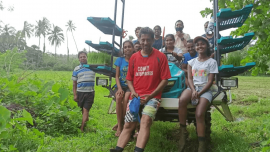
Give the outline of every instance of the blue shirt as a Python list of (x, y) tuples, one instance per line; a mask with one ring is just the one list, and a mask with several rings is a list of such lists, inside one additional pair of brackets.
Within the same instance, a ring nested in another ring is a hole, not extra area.
[(192, 59), (197, 57), (198, 55), (197, 51), (196, 53), (197, 54), (193, 57), (192, 58), (189, 52), (184, 54), (184, 59), (183, 64), (188, 64), (188, 61)]
[(80, 65), (76, 67), (75, 68), (72, 75), (72, 79), (73, 81), (77, 81), (77, 91), (80, 92), (90, 92), (94, 91), (95, 77), (95, 72), (94, 72), (91, 70), (82, 66), (83, 65)]
[(161, 37), (157, 40), (155, 40), (152, 46), (153, 47), (158, 50), (162, 48), (162, 37)]
[(120, 78), (119, 78), (121, 86), (127, 87), (125, 86), (127, 86), (126, 82), (126, 78), (128, 69), (128, 63), (125, 59), (125, 57), (120, 57), (115, 61), (114, 65), (119, 67), (120, 69)]

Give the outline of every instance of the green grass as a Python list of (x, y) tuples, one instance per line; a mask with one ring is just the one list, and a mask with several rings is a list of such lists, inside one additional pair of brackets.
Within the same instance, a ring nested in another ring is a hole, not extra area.
[[(212, 148), (214, 152), (239, 152), (253, 151), (258, 152), (262, 150), (262, 146), (254, 143), (264, 141), (270, 138), (269, 132), (263, 132), (261, 127), (263, 123), (270, 119), (270, 93), (269, 89), (270, 83), (270, 78), (260, 77), (239, 77), (239, 88), (232, 90), (233, 96), (233, 103), (229, 106), (236, 121), (232, 122), (227, 122), (224, 118), (215, 108), (212, 113)], [(78, 152), (99, 152), (108, 151), (116, 146), (118, 138), (114, 137), (115, 132), (110, 129), (116, 124), (116, 115), (112, 114), (107, 114), (111, 98), (103, 97), (109, 93), (107, 89), (98, 86), (94, 87), (96, 91), (94, 104), (90, 112), (90, 121), (87, 123), (89, 132), (84, 133), (80, 133), (68, 135), (63, 133), (59, 136), (52, 136), (46, 135), (44, 141), (43, 146), (37, 151), (52, 152), (65, 151)], [(149, 141), (145, 149), (146, 152), (173, 152), (177, 151), (178, 137), (178, 123), (162, 122), (155, 122), (151, 128), (151, 133)], [(67, 84), (69, 90), (72, 89), (71, 72), (39, 71), (29, 77), (35, 76), (46, 81), (50, 80), (61, 81)], [(187, 127), (190, 134), (188, 142), (196, 143), (197, 139), (195, 127), (192, 125)], [(135, 146), (135, 142), (131, 141), (124, 150), (127, 152), (132, 152)], [(72, 100), (72, 95), (70, 95), (69, 100)]]

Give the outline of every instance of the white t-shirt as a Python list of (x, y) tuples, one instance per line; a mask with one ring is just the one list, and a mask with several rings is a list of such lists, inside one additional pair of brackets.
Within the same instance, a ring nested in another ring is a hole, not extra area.
[(198, 57), (193, 59), (189, 61), (188, 62), (188, 66), (189, 64), (192, 68), (192, 72), (193, 80), (194, 85), (205, 85), (208, 81), (208, 77), (210, 73), (218, 73), (218, 68), (216, 60), (212, 59), (214, 58), (209, 58), (209, 59), (203, 62), (198, 61)]
[[(167, 58), (169, 62), (175, 63), (177, 66), (181, 68), (181, 63), (183, 62), (179, 62), (174, 56), (171, 55), (173, 54), (167, 54)], [(173, 52), (177, 53), (178, 56), (181, 52), (182, 53), (184, 52), (180, 49), (176, 47), (175, 46)], [(161, 48), (160, 51), (163, 53), (169, 52), (164, 48)], [(183, 61), (183, 58), (182, 59)]]

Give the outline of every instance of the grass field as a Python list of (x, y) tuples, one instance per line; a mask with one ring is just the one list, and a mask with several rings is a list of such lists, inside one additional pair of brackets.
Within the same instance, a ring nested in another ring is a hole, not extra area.
[[(212, 151), (217, 152), (242, 152), (253, 151), (258, 152), (263, 150), (267, 151), (267, 145), (270, 146), (266, 142), (270, 137), (270, 130), (266, 130), (270, 125), (270, 77), (239, 77), (239, 88), (234, 89), (232, 90), (233, 96), (232, 95), (233, 103), (229, 106), (235, 119), (235, 122), (227, 122), (217, 110), (213, 109), (212, 112), (212, 132), (211, 136), (212, 140)], [(106, 152), (115, 147), (118, 138), (114, 137), (115, 132), (110, 129), (116, 124), (116, 115), (111, 114), (107, 114), (111, 99), (103, 96), (108, 95), (108, 90), (98, 86), (95, 87), (95, 102), (90, 112), (90, 120), (87, 124), (88, 131), (84, 133), (79, 132), (74, 134), (58, 133), (47, 135), (44, 136), (42, 146), (36, 145), (37, 149), (29, 147), (29, 151), (49, 151), (53, 152), (57, 151), (84, 152)], [(178, 137), (177, 135), (179, 126), (178, 123), (162, 122), (154, 122), (152, 127), (149, 141), (145, 150), (147, 152), (177, 152)], [(68, 101), (73, 103), (71, 89), (72, 89), (71, 72), (39, 71), (30, 76), (48, 81), (52, 80), (65, 84), (69, 91)], [(189, 144), (196, 144), (197, 139), (196, 134), (195, 127), (192, 125), (187, 127), (190, 134), (188, 140)], [(126, 152), (132, 152), (135, 146), (135, 142), (131, 141), (125, 149)], [(81, 117), (80, 113), (75, 109), (78, 121), (79, 123)], [(78, 126), (74, 126), (79, 130), (79, 124)], [(19, 148), (17, 149), (20, 151), (24, 151)], [(24, 82), (29, 81), (25, 79)], [(264, 145), (266, 148), (262, 149)]]

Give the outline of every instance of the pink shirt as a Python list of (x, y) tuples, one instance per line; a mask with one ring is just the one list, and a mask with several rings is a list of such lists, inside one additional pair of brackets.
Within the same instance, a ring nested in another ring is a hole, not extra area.
[[(186, 46), (185, 46), (183, 41), (180, 40), (182, 39), (175, 34), (175, 47), (176, 47), (182, 50), (183, 51), (183, 55), (184, 54), (188, 52)], [(183, 36), (186, 41), (190, 39), (190, 35), (185, 33), (184, 32), (184, 36)]]

